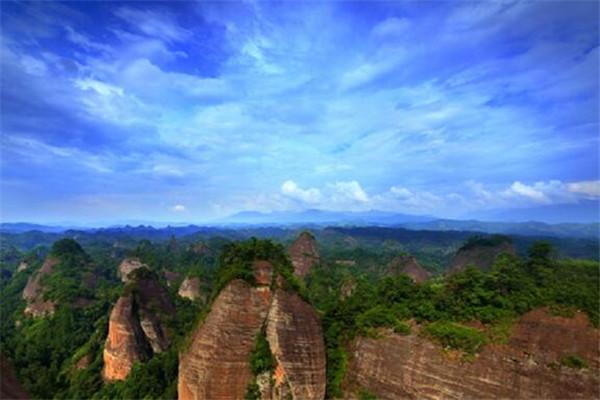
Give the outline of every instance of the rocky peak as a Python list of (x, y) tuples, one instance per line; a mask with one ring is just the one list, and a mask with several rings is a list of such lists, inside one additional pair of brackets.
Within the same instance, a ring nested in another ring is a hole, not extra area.
[(491, 269), (499, 255), (506, 253), (515, 255), (516, 253), (510, 238), (502, 235), (494, 235), (489, 237), (474, 237), (468, 240), (456, 253), (450, 265), (449, 269), (450, 273), (458, 272), (464, 270), (469, 264), (486, 271)]
[(22, 297), (27, 303), (24, 313), (35, 317), (53, 314), (56, 306), (55, 302), (48, 300), (44, 300), (43, 291), (43, 287), (41, 282), (43, 277), (50, 275), (53, 271), (54, 267), (60, 262), (60, 258), (53, 256), (48, 256), (45, 260), (40, 269), (28, 279), (27, 283), (23, 291)]
[(124, 380), (129, 373), (134, 362), (147, 360), (155, 353), (159, 353), (165, 351), (171, 343), (165, 320), (176, 311), (166, 291), (159, 282), (156, 276), (146, 268), (138, 268), (127, 275), (129, 282), (125, 288), (124, 293), (119, 299), (112, 310), (109, 322), (109, 331), (103, 354), (104, 360), (103, 376), (107, 380)]
[(387, 266), (386, 275), (395, 276), (402, 273), (407, 275), (413, 279), (416, 283), (420, 283), (428, 279), (431, 274), (420, 265), (414, 257), (408, 254), (400, 254), (393, 259)]
[(25, 270), (29, 268), (29, 264), (25, 261), (21, 261), (18, 266), (17, 268), (17, 272), (20, 272)]
[(305, 231), (301, 233), (297, 239), (289, 246), (288, 253), (294, 267), (294, 272), (298, 277), (303, 277), (316, 265), (320, 262), (320, 257), (316, 241), (314, 237), (311, 233)]
[(197, 277), (186, 277), (181, 284), (178, 293), (179, 296), (194, 301), (200, 297), (200, 279)]
[[(281, 289), (286, 286), (282, 276), (277, 275), (272, 263), (267, 260), (256, 260), (251, 263), (254, 280), (254, 285), (240, 279), (231, 280), (217, 296), (206, 319), (194, 332), (190, 346), (180, 354), (178, 393), (180, 399), (221, 399), (244, 398), (250, 384), (257, 382), (261, 388), (263, 398), (322, 399), (325, 391), (325, 352), (320, 322), (315, 310), (295, 293)], [(250, 356), (256, 344), (256, 339), (260, 332), (266, 332), (266, 338), (276, 362), (275, 370), (255, 377), (250, 367)]]
[(146, 264), (142, 263), (140, 259), (136, 257), (126, 257), (121, 263), (118, 268), (119, 275), (122, 281), (126, 283), (130, 281), (128, 277), (130, 273), (137, 269), (144, 267), (149, 268)]
[(103, 353), (104, 367), (102, 372), (104, 379), (111, 381), (114, 380), (124, 380), (129, 373), (135, 361), (145, 361), (151, 357), (151, 349), (142, 330), (139, 319), (134, 310), (134, 299), (132, 293), (119, 298), (112, 311), (110, 316), (108, 334)]

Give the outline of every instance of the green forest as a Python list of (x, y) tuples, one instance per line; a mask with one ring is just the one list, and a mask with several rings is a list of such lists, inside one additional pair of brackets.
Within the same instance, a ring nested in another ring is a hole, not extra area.
[[(599, 265), (597, 260), (565, 257), (572, 244), (557, 247), (547, 241), (528, 240), (528, 248), (515, 254), (500, 254), (488, 272), (472, 264), (460, 272), (446, 274), (452, 253), (475, 246), (495, 246), (498, 237), (465, 235), (419, 238), (406, 241), (392, 235), (350, 235), (346, 232), (316, 232), (322, 259), (303, 280), (295, 277), (285, 248), (299, 232), (291, 231), (263, 239), (234, 236), (193, 235), (155, 240), (128, 238), (62, 238), (49, 245), (45, 243), (23, 247), (2, 241), (2, 276), (0, 292), (1, 331), (0, 352), (11, 361), (19, 379), (32, 397), (113, 399), (120, 398), (168, 399), (177, 398), (178, 353), (186, 346), (190, 333), (209, 312), (211, 302), (228, 282), (238, 278), (254, 284), (251, 263), (257, 259), (269, 259), (288, 284), (288, 289), (298, 293), (315, 307), (321, 318), (327, 355), (327, 397), (339, 397), (348, 362), (348, 346), (356, 336), (376, 337), (386, 332), (402, 335), (413, 335), (415, 326), (420, 326), (419, 334), (445, 348), (457, 350), (467, 362), (488, 344), (505, 342), (517, 317), (535, 308), (545, 306), (558, 315), (568, 316), (583, 310), (597, 328), (599, 321)], [(166, 288), (176, 310), (168, 321), (174, 340), (168, 350), (134, 366), (126, 381), (106, 383), (102, 378), (102, 352), (107, 333), (110, 310), (127, 286), (118, 278), (118, 266), (124, 257), (136, 257), (149, 266), (152, 276)], [(21, 294), (29, 278), (35, 274), (48, 256), (61, 260), (49, 275), (42, 278), (44, 299), (57, 303), (55, 314), (45, 317), (26, 317), (23, 312), (26, 305)], [(388, 275), (385, 268), (394, 255), (411, 253), (434, 276), (422, 283), (416, 283), (405, 274)], [(250, 362), (254, 375), (273, 368), (273, 360), (264, 338), (259, 335)], [(195, 302), (178, 296), (177, 289), (185, 277), (200, 277), (205, 296)], [(573, 368), (586, 368), (586, 361), (574, 355), (560, 362)], [(23, 260), (28, 267), (17, 272), (17, 267)], [(476, 320), (484, 327), (478, 330), (471, 325)]]

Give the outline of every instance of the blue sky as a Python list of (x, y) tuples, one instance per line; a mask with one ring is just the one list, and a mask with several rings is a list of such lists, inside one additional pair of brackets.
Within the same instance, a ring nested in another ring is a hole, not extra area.
[(333, 210), (382, 210), (460, 218), (480, 211), (597, 201), (600, 196), (598, 160), (599, 58), (598, 3), (594, 1), (402, 2), (135, 2), (2, 3), (1, 84), (2, 89), (1, 166), (2, 220), (93, 222), (132, 219), (197, 222), (244, 210), (275, 211), (314, 208)]

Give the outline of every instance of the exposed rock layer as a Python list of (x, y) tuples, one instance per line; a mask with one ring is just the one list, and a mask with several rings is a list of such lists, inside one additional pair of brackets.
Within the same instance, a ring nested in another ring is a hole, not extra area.
[(126, 378), (130, 371), (134, 362), (147, 360), (151, 355), (151, 350), (140, 325), (140, 321), (134, 311), (134, 304), (133, 295), (130, 294), (119, 298), (110, 315), (108, 336), (105, 345), (103, 355), (104, 360), (103, 377), (107, 380), (122, 380)]
[(315, 238), (309, 232), (302, 232), (299, 236), (290, 246), (288, 249), (288, 253), (294, 267), (294, 272), (297, 276), (304, 277), (310, 270), (314, 266), (320, 262), (320, 257)]
[[(270, 288), (273, 283), (278, 287), (285, 285), (280, 275), (273, 279), (273, 267), (268, 261), (254, 261), (253, 268), (257, 287), (253, 287), (243, 280), (233, 280), (223, 289), (214, 302), (206, 319), (194, 334), (190, 347), (180, 355), (178, 390), (179, 399), (243, 399), (249, 384), (255, 380), (264, 399), (323, 399), (325, 390), (325, 352), (320, 323), (316, 312), (296, 294), (277, 288), (274, 294)], [(251, 372), (249, 362), (256, 338), (262, 329), (266, 330), (268, 342), (277, 364), (273, 374), (265, 373), (256, 378)]]
[(395, 257), (388, 265), (386, 272), (387, 275), (394, 276), (402, 273), (407, 275), (413, 279), (417, 283), (421, 283), (430, 277), (430, 273), (421, 266), (413, 256), (406, 254), (402, 254)]
[(271, 350), (277, 362), (277, 369), (281, 373), (275, 375), (275, 395), (279, 392), (277, 387), (287, 383), (294, 399), (323, 399), (325, 394), (325, 385), (326, 381), (325, 370), (326, 361), (322, 330), (318, 316), (312, 306), (302, 300), (297, 294), (277, 289), (268, 316), (266, 331)]
[[(194, 334), (191, 345), (188, 350), (181, 355), (179, 367), (178, 393), (179, 399), (189, 400), (194, 399), (243, 399), (247, 388), (253, 377), (248, 361), (255, 344), (255, 339), (260, 330), (268, 311), (270, 300), (269, 288), (254, 288), (244, 281), (234, 280), (223, 289), (212, 306), (211, 311), (202, 325)], [(267, 296), (259, 292), (267, 292)]]
[(29, 278), (23, 292), (23, 298), (28, 303), (24, 311), (26, 315), (36, 316), (41, 316), (51, 314), (55, 311), (56, 304), (51, 301), (44, 300), (42, 283), (41, 285), (42, 278), (52, 273), (53, 269), (60, 261), (57, 257), (48, 257), (41, 266), (40, 270)]
[[(551, 399), (576, 398), (598, 398), (600, 380), (598, 376), (598, 330), (590, 327), (586, 316), (578, 315), (573, 319), (551, 316), (542, 310), (536, 310), (522, 317), (515, 327), (509, 345), (487, 345), (472, 363), (453, 360), (445, 354), (440, 347), (417, 335), (400, 336), (392, 335), (381, 339), (359, 338), (353, 343), (346, 382), (346, 397), (354, 397), (359, 390), (364, 389), (383, 399), (417, 398), (422, 399), (538, 398)], [(590, 365), (590, 370), (575, 370), (559, 366), (560, 358), (570, 355), (577, 355), (585, 358)]]
[(174, 313), (175, 309), (168, 296), (167, 292), (153, 276), (143, 276), (135, 277), (126, 290), (128, 293), (119, 298), (112, 311), (109, 322), (109, 330), (103, 354), (104, 362), (103, 377), (107, 380), (124, 380), (129, 373), (134, 362), (147, 360), (155, 353), (164, 352), (170, 344), (169, 336), (164, 319)]

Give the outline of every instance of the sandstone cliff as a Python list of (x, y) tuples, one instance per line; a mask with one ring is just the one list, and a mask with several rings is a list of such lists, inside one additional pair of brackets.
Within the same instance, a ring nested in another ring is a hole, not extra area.
[[(355, 340), (350, 349), (350, 360), (345, 386), (345, 397), (354, 398), (360, 390), (365, 390), (382, 399), (471, 399), (494, 398), (531, 399), (599, 398), (600, 379), (598, 374), (599, 350), (599, 330), (591, 327), (585, 315), (579, 314), (572, 319), (549, 315), (545, 310), (535, 310), (522, 317), (514, 327), (508, 345), (487, 345), (473, 361), (461, 361), (448, 356), (441, 348), (416, 334), (406, 336), (390, 335), (381, 339), (361, 338)], [(561, 357), (577, 355), (589, 363), (589, 369), (576, 370), (560, 366)]]
[(309, 272), (311, 268), (320, 263), (320, 257), (315, 238), (308, 232), (302, 232), (299, 236), (290, 246), (288, 249), (288, 253), (291, 259), (294, 269), (295, 274), (300, 277), (304, 277)]
[(250, 382), (253, 378), (248, 361), (255, 342), (255, 337), (259, 332), (267, 314), (270, 302), (270, 290), (266, 287), (254, 288), (244, 281), (234, 280), (223, 289), (211, 307), (211, 311), (202, 325), (194, 334), (191, 345), (180, 357), (178, 387), (178, 399), (243, 399)]
[(401, 254), (392, 259), (388, 265), (386, 271), (386, 275), (393, 276), (403, 273), (412, 278), (416, 283), (420, 283), (428, 279), (431, 274), (420, 265), (414, 257), (408, 254)]
[(165, 320), (176, 311), (166, 291), (157, 280), (147, 269), (143, 268), (128, 276), (131, 281), (125, 289), (125, 294), (119, 298), (112, 311), (109, 322), (109, 330), (103, 354), (104, 361), (103, 376), (106, 380), (122, 380), (127, 377), (135, 361), (144, 361), (150, 358), (153, 354), (165, 351), (171, 343)]
[[(273, 266), (268, 261), (255, 261), (252, 265), (256, 286), (239, 279), (233, 280), (221, 291), (212, 305), (210, 312), (202, 324), (194, 333), (189, 348), (180, 355), (178, 390), (179, 399), (240, 399), (244, 397), (250, 384), (256, 380), (263, 389), (262, 397), (266, 399), (323, 399), (325, 389), (325, 352), (320, 322), (315, 311), (296, 294), (285, 291), (279, 287), (285, 285), (280, 275), (273, 279)], [(267, 340), (276, 362), (276, 370), (263, 376), (255, 377), (251, 370), (249, 361), (256, 342), (256, 337), (264, 328), (267, 334)], [(272, 285), (277, 287), (273, 293)]]
[(506, 253), (515, 255), (516, 253), (509, 239), (488, 240), (482, 239), (478, 239), (468, 242), (458, 250), (451, 262), (449, 269), (450, 273), (458, 272), (465, 269), (469, 265), (479, 268), (485, 271), (490, 270), (499, 255)]
[(43, 289), (41, 282), (44, 277), (51, 274), (54, 267), (61, 261), (56, 257), (48, 256), (39, 270), (34, 275), (30, 276), (23, 291), (22, 297), (27, 303), (25, 310), (24, 309), (25, 314), (36, 317), (54, 313), (56, 305), (54, 301), (44, 300)]
[(141, 262), (138, 258), (134, 257), (126, 257), (121, 263), (118, 268), (119, 276), (124, 283), (129, 282), (128, 275), (135, 270), (144, 267), (149, 267)]
[(288, 292), (281, 289), (276, 289), (268, 316), (266, 331), (269, 344), (277, 363), (272, 398), (285, 398), (284, 394), (290, 392), (293, 399), (323, 399), (325, 394), (325, 367), (326, 361), (322, 330), (319, 319), (315, 310), (295, 293)]
[(103, 352), (104, 365), (103, 372), (103, 377), (107, 380), (122, 380), (126, 378), (130, 371), (135, 361), (145, 361), (151, 357), (151, 349), (142, 330), (139, 319), (134, 311), (134, 302), (133, 295), (131, 294), (119, 298), (110, 315), (108, 335)]

